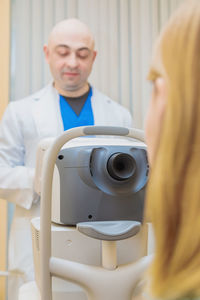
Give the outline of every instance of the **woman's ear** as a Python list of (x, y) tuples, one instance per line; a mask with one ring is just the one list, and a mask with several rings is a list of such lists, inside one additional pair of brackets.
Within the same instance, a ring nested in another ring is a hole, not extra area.
[(160, 110), (161, 116), (164, 113), (166, 105), (167, 94), (166, 87), (166, 82), (163, 77), (158, 77), (155, 81), (155, 87), (154, 91), (156, 100), (158, 107)]

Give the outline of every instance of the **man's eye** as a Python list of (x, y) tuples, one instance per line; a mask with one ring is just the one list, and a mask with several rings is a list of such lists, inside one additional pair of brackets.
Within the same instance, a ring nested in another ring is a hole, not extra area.
[(63, 56), (65, 56), (69, 53), (65, 51), (60, 51), (59, 50), (58, 55)]
[(89, 56), (89, 52), (86, 50), (82, 50), (84, 51), (81, 51), (77, 53), (78, 57), (82, 58), (83, 59), (87, 58)]
[(78, 55), (80, 58), (85, 59), (89, 56), (87, 55)]
[(57, 49), (57, 51), (56, 51), (59, 56), (65, 56), (69, 54), (69, 51), (66, 49)]

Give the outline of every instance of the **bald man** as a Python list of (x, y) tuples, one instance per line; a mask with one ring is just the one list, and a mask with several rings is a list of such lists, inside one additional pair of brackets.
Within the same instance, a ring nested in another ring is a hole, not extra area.
[(88, 84), (87, 80), (92, 68), (92, 66), (96, 56), (96, 52), (94, 49), (94, 39), (90, 31), (86, 25), (75, 19), (69, 19), (71, 20), (66, 20), (59, 23), (55, 26), (50, 35), (48, 45), (43, 46), (46, 59), (50, 67), (51, 72), (54, 79), (54, 85), (58, 92), (67, 96), (68, 97), (77, 97), (84, 94), (88, 91)]
[(97, 53), (95, 49), (95, 45), (93, 36), (88, 27), (77, 19), (69, 19), (58, 23), (53, 29), (49, 36), (48, 44), (44, 46), (44, 52), (46, 60), (49, 65), (53, 79), (51, 83), (36, 93), (24, 99), (10, 103), (3, 117), (0, 127), (0, 197), (16, 204), (13, 221), (11, 227), (9, 245), (9, 269), (19, 276), (10, 276), (8, 283), (8, 296), (9, 300), (17, 300), (18, 290), (19, 286), (23, 283), (34, 279), (33, 257), (31, 235), (30, 222), (33, 217), (39, 216), (39, 197), (34, 190), (33, 186), (37, 145), (41, 139), (59, 136), (63, 131), (73, 127), (91, 125), (120, 126), (131, 127), (131, 118), (130, 114), (127, 110), (93, 87), (88, 81), (89, 76)]

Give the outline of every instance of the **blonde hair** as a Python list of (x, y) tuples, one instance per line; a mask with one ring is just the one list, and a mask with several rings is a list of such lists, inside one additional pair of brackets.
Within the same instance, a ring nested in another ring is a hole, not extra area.
[[(188, 296), (200, 296), (200, 0), (186, 0), (170, 19), (160, 36), (157, 48), (160, 55), (161, 63), (153, 63), (149, 76), (153, 80), (159, 76), (165, 77), (168, 91), (165, 117), (156, 158), (153, 164), (147, 194), (147, 215), (153, 223), (155, 236), (155, 258), (150, 270), (151, 282), (150, 286), (152, 297), (172, 299)], [(163, 68), (159, 67), (162, 63)]]

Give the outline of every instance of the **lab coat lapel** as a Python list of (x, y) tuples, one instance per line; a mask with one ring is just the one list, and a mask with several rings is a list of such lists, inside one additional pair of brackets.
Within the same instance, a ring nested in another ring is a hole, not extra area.
[(94, 124), (97, 125), (104, 125), (105, 121), (105, 110), (103, 113), (102, 108), (102, 106), (100, 100), (101, 102), (100, 95), (99, 96), (98, 91), (93, 87), (92, 86), (93, 95), (92, 93), (91, 103), (93, 112), (94, 120)]
[(34, 102), (33, 109), (32, 114), (33, 112), (33, 116), (39, 137), (41, 138), (58, 136), (59, 135), (63, 132), (63, 126), (60, 112), (59, 103), (59, 96), (55, 89), (53, 88), (52, 84), (49, 84), (49, 85), (39, 92), (34, 95), (33, 98)]
[(110, 115), (110, 108), (111, 102), (109, 98), (103, 94), (99, 92), (96, 88), (93, 88), (93, 92), (91, 102), (93, 111), (94, 119), (94, 124), (98, 126), (111, 126), (113, 122), (113, 117), (111, 113)]

